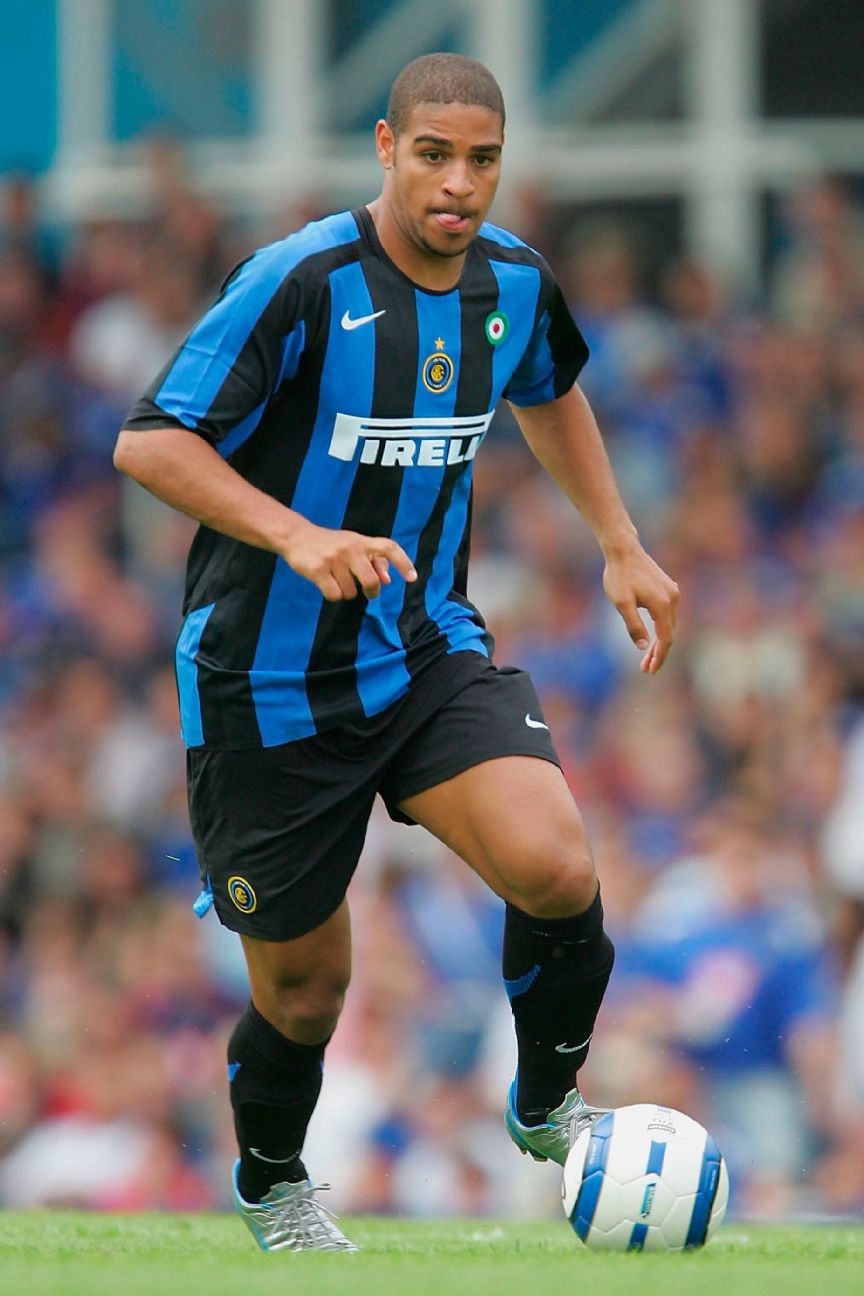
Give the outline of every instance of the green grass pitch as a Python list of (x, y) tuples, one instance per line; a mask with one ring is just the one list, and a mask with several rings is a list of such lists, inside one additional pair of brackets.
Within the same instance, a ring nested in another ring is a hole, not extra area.
[(273, 1296), (299, 1293), (308, 1296), (458, 1296), (543, 1296), (561, 1293), (656, 1296), (808, 1296), (823, 1291), (838, 1296), (864, 1293), (864, 1227), (762, 1227), (733, 1223), (724, 1227), (704, 1251), (682, 1255), (604, 1255), (586, 1250), (564, 1223), (499, 1223), (471, 1220), (425, 1222), (359, 1219), (342, 1221), (346, 1232), (363, 1248), (359, 1255), (299, 1254), (265, 1255), (257, 1251), (240, 1221), (228, 1215), (177, 1216), (154, 1214), (126, 1216), (37, 1211), (0, 1213), (0, 1291), (5, 1296)]

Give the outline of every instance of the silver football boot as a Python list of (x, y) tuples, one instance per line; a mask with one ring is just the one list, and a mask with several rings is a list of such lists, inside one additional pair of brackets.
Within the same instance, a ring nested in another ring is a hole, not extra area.
[(250, 1203), (243, 1200), (238, 1187), (239, 1159), (234, 1166), (232, 1181), (236, 1208), (253, 1235), (260, 1248), (265, 1251), (291, 1250), (296, 1251), (308, 1250), (357, 1252), (358, 1248), (344, 1236), (335, 1223), (333, 1214), (317, 1200), (315, 1194), (330, 1185), (315, 1185), (308, 1179), (295, 1183), (284, 1182), (274, 1185), (259, 1203)]
[(524, 1125), (518, 1118), (516, 1111), (517, 1082), (515, 1078), (508, 1092), (505, 1114), (505, 1124), (510, 1137), (523, 1154), (529, 1153), (537, 1161), (553, 1161), (563, 1166), (571, 1148), (581, 1132), (611, 1109), (592, 1107), (587, 1104), (576, 1086), (567, 1093), (559, 1106), (549, 1112), (546, 1122), (535, 1126)]

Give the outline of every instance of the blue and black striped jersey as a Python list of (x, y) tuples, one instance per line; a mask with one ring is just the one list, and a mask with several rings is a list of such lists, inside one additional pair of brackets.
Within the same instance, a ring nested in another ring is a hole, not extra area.
[(519, 406), (548, 402), (570, 389), (587, 357), (587, 348), (543, 259), (515, 237), (486, 223), (469, 249), (458, 287), (443, 293), (418, 288), (392, 263), (381, 246), (367, 208), (333, 215), (255, 253), (228, 277), (220, 296), (126, 419), (132, 430), (177, 424), (207, 439), (246, 479), (320, 526), (393, 537), (414, 561), (419, 579), (409, 586), (398, 577), (375, 598), (330, 603), (281, 558), (202, 526), (193, 541), (187, 571), (183, 622), (175, 655), (185, 744), (232, 748), (280, 744), (379, 713), (407, 691), (416, 675), (444, 654), (492, 651), (482, 618), (465, 596), (472, 463), (502, 395)]

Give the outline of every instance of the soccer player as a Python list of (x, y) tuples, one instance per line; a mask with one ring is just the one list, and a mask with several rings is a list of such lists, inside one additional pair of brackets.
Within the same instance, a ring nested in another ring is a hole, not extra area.
[[(591, 851), (530, 678), (492, 663), (492, 639), (465, 593), (472, 468), (500, 397), (511, 402), (528, 445), (590, 524), (605, 557), (604, 585), (652, 675), (661, 668), (672, 641), (678, 588), (644, 551), (620, 498), (591, 410), (575, 383), (588, 351), (544, 259), (517, 238), (485, 221), (499, 181), (505, 114), (500, 88), (485, 66), (465, 57), (434, 53), (410, 63), (397, 78), (375, 136), (384, 186), (371, 204), (331, 216), (257, 252), (229, 275), (222, 292), (132, 412), (117, 442), (116, 467), (201, 524), (191, 548), (176, 663), (192, 823), (206, 889), (222, 922), (241, 935), (252, 997), (228, 1044), (228, 1074), (240, 1156), (233, 1175), (237, 1207), (263, 1249), (354, 1249), (322, 1206), (301, 1158), (305, 1133), (319, 1094), (325, 1048), (335, 1028), (350, 974), (349, 914), (345, 898), (376, 793), (394, 818), (423, 825), (454, 851), (506, 902), (503, 972), (518, 1041), (518, 1071), (506, 1100), (506, 1128), (521, 1151), (563, 1163), (577, 1130), (596, 1116), (576, 1087), (613, 962)], [(651, 639), (638, 608), (654, 621)]]

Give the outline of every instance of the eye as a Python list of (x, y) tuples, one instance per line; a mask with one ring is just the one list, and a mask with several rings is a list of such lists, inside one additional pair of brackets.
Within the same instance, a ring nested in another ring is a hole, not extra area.
[(475, 155), (474, 160), (475, 165), (480, 168), (485, 168), (491, 165), (493, 161), (492, 155)]
[(429, 162), (434, 164), (440, 162), (443, 158), (444, 155), (438, 150), (427, 150), (422, 155), (423, 158)]

